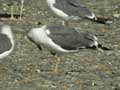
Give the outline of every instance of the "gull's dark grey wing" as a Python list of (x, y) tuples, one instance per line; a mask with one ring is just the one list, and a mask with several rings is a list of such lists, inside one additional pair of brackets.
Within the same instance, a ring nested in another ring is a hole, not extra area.
[(68, 28), (58, 25), (53, 26), (55, 25), (51, 26), (53, 25), (49, 26), (48, 27), (50, 31), (50, 35), (49, 36), (53, 41), (55, 43), (65, 49), (70, 50), (77, 50), (84, 47), (89, 47), (93, 42), (94, 44), (94, 41), (93, 36), (87, 36), (90, 34), (86, 33), (83, 33), (78, 31), (73, 28)]
[(56, 0), (56, 4), (55, 2), (54, 6), (64, 12), (70, 16), (74, 16), (88, 18), (93, 16), (93, 14), (84, 4), (84, 3), (79, 0)]
[(66, 0), (68, 3), (76, 7), (86, 7), (84, 3), (80, 0)]
[(9, 51), (11, 49), (12, 45), (10, 40), (6, 35), (0, 34), (0, 54), (4, 53), (5, 51)]
[[(92, 34), (88, 32), (80, 32), (79, 35), (79, 43), (80, 41), (79, 45), (81, 45), (85, 47), (88, 47), (97, 46), (93, 44), (96, 42), (97, 42), (97, 40), (96, 36), (95, 36)], [(79, 46), (79, 48), (80, 48), (80, 47)]]

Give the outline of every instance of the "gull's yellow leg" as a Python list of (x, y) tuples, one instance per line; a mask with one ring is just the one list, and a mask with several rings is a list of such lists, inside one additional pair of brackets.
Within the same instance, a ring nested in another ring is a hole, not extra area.
[(102, 34), (103, 33), (106, 33), (108, 30), (107, 26), (104, 25), (101, 29)]
[(21, 0), (20, 12), (20, 18), (18, 19), (22, 20), (23, 9), (24, 5), (24, 0)]
[(56, 59), (55, 62), (53, 69), (53, 73), (58, 74), (59, 70), (58, 71), (60, 62), (60, 56), (59, 58), (56, 54), (55, 56)]
[(14, 19), (14, 14), (13, 16), (14, 12), (14, 6), (13, 5), (10, 7), (11, 11), (10, 9), (11, 15), (10, 19), (14, 20), (12, 19)]
[(64, 21), (63, 19), (62, 24), (62, 25), (66, 26), (70, 26), (69, 25), (68, 21)]

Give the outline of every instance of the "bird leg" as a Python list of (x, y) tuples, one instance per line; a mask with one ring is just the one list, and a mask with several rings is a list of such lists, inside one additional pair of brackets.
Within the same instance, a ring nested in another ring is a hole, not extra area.
[(102, 34), (103, 33), (106, 33), (108, 30), (107, 26), (104, 25), (101, 29)]
[(11, 5), (11, 11), (10, 9), (11, 13), (11, 20), (15, 19), (14, 18), (14, 14), (13, 16), (14, 12), (14, 7), (15, 6)]
[(58, 70), (60, 62), (60, 57), (57, 56), (59, 55), (55, 55), (56, 61), (55, 59), (55, 63), (53, 69), (53, 73), (58, 74)]
[(20, 12), (20, 18), (18, 19), (22, 20), (23, 8), (24, 4), (24, 0), (21, 0)]
[(63, 19), (62, 24), (62, 25), (67, 26), (69, 26), (68, 21), (64, 21)]

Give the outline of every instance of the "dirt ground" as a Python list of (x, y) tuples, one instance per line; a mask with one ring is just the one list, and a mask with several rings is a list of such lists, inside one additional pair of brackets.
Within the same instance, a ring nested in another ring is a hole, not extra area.
[[(61, 56), (61, 61), (59, 65), (59, 70), (58, 74), (53, 73), (52, 71), (54, 67), (55, 59), (46, 48), (41, 51), (37, 48), (38, 47), (28, 40), (26, 36), (28, 31), (32, 28), (36, 27), (40, 27), (42, 25), (52, 23), (57, 23), (61, 24), (62, 20), (54, 15), (49, 9), (46, 4), (46, 0), (31, 0), (30, 3), (26, 4), (24, 7), (24, 15), (21, 21), (19, 20), (13, 20), (0, 18), (1, 21), (7, 24), (11, 25), (13, 33), (15, 34), (15, 42), (16, 42), (14, 51), (9, 56), (2, 60), (1, 59), (0, 68), (0, 90), (120, 90), (120, 0), (83, 0), (86, 4), (96, 15), (101, 16), (107, 17), (112, 17), (113, 21), (114, 22), (110, 25), (106, 25), (106, 26), (91, 21), (85, 20), (78, 22), (70, 22), (69, 25), (73, 27), (79, 28), (80, 30), (87, 31), (91, 32), (97, 35), (98, 35), (99, 41), (101, 43), (105, 46), (112, 48), (113, 49), (109, 51), (105, 51), (102, 53), (98, 51), (94, 50), (82, 50), (78, 53)], [(3, 11), (10, 13), (10, 8), (6, 4), (10, 0), (0, 0), (0, 10)], [(15, 5), (15, 13), (19, 13), (19, 10), (18, 5)]]

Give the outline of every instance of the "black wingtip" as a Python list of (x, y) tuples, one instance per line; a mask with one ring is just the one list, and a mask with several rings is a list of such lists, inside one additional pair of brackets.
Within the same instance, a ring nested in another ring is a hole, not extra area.
[(98, 44), (98, 48), (101, 48), (103, 50), (112, 50), (112, 48), (109, 48), (104, 46), (100, 44)]
[(111, 18), (103, 17), (96, 17), (92, 20), (102, 24), (108, 24), (108, 25), (114, 22), (112, 20)]
[(101, 44), (98, 44), (98, 46), (93, 45), (92, 47), (86, 47), (86, 48), (95, 50), (98, 49), (104, 50), (107, 51), (112, 50), (112, 48), (106, 47)]

